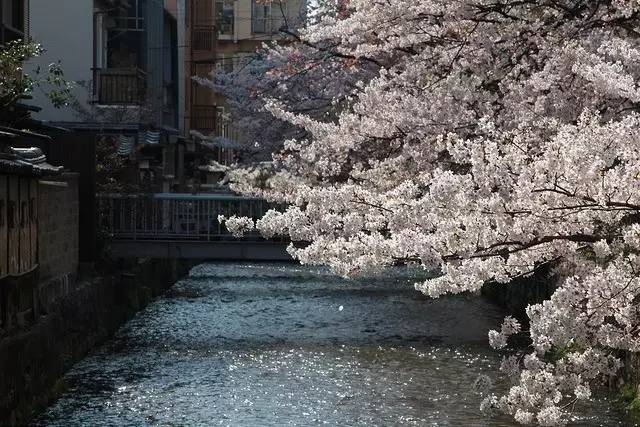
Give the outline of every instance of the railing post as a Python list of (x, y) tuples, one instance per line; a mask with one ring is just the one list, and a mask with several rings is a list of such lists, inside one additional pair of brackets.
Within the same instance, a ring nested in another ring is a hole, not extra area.
[(194, 227), (195, 235), (199, 240), (200, 236), (200, 201), (196, 199), (194, 208), (195, 216), (195, 223)]
[(219, 220), (218, 221), (218, 216), (221, 215), (221, 207), (220, 209), (221, 204), (220, 201), (215, 201), (215, 212), (216, 216), (217, 232), (217, 236), (219, 236), (222, 234), (221, 229), (221, 224)]
[(137, 199), (133, 198), (132, 218), (133, 226), (133, 241), (137, 240)]
[(211, 239), (211, 200), (207, 200), (207, 239), (205, 240), (210, 241)]

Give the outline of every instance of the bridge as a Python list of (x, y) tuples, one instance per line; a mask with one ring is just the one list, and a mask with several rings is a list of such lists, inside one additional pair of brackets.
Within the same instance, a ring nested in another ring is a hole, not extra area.
[(111, 255), (117, 258), (162, 258), (222, 260), (282, 261), (292, 260), (286, 249), (289, 241), (279, 240), (266, 240), (256, 232), (250, 233), (241, 238), (234, 237), (218, 220), (218, 215), (231, 216), (245, 216), (257, 219), (273, 206), (261, 199), (222, 194), (190, 194), (157, 193), (141, 195), (107, 194), (98, 194), (98, 225), (101, 232), (106, 234), (109, 242)]

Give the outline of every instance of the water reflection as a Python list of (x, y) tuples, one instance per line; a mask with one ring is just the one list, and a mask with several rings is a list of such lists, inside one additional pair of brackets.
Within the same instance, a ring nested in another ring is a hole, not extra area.
[[(511, 426), (510, 419), (484, 419), (478, 410), (481, 397), (473, 392), (471, 385), (480, 373), (494, 374), (499, 357), (486, 347), (486, 330), (497, 325), (504, 314), (481, 298), (459, 297), (430, 301), (414, 291), (406, 272), (355, 282), (346, 282), (320, 270), (307, 269), (293, 265), (207, 264), (194, 269), (190, 277), (175, 285), (171, 291), (132, 320), (111, 341), (75, 367), (66, 377), (71, 389), (39, 419), (41, 425), (228, 425), (247, 426), (328, 424), (332, 425)], [(575, 421), (577, 425), (619, 425), (617, 415), (603, 402), (591, 406), (589, 415)], [(496, 392), (504, 390), (507, 384), (496, 383)]]

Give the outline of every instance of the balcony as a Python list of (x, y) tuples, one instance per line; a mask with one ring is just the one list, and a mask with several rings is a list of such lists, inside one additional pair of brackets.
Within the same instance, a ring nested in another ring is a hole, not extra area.
[(223, 118), (219, 111), (218, 113), (216, 124), (215, 136), (220, 137), (236, 142), (241, 142), (241, 135), (237, 128), (227, 119)]
[(99, 104), (108, 105), (140, 105), (145, 101), (146, 85), (146, 73), (140, 69), (134, 68), (106, 68), (104, 69), (94, 69), (94, 101)]
[(238, 142), (242, 140), (241, 132), (226, 118), (219, 107), (213, 106), (196, 106), (192, 107), (191, 125), (190, 129), (200, 132), (206, 135), (228, 139), (232, 141)]
[(217, 106), (192, 106), (191, 117), (191, 129), (201, 132), (205, 134), (210, 134), (216, 131), (216, 118)]
[(193, 28), (192, 33), (192, 41), (193, 51), (199, 51), (210, 52), (214, 50), (215, 46), (217, 31), (215, 27), (211, 26), (199, 26)]

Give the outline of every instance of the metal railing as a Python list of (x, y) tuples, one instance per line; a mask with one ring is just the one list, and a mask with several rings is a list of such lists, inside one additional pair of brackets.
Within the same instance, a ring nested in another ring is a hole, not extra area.
[(240, 131), (230, 121), (225, 119), (219, 114), (217, 116), (216, 125), (215, 136), (225, 138), (237, 142), (242, 142), (242, 137)]
[(222, 137), (239, 143), (242, 139), (242, 134), (233, 124), (228, 118), (225, 118), (223, 113), (215, 106), (202, 106), (192, 105), (191, 124), (191, 129), (195, 130), (218, 137)]
[(278, 33), (283, 24), (282, 18), (262, 17), (252, 17), (252, 32), (255, 34), (273, 35)]
[(204, 26), (193, 27), (191, 34), (192, 42), (192, 46), (194, 51), (203, 51), (208, 52), (213, 51), (215, 47), (217, 30), (216, 28), (212, 26), (208, 27)]
[(94, 70), (94, 99), (98, 104), (113, 105), (136, 105), (140, 104), (144, 101), (146, 88), (146, 73), (138, 68), (99, 68)]
[[(238, 240), (218, 220), (218, 215), (229, 217), (235, 215), (259, 219), (273, 206), (261, 199), (221, 194), (220, 195), (159, 193), (146, 195), (98, 194), (98, 217), (99, 227), (113, 239), (128, 240), (153, 240), (208, 241)], [(252, 241), (263, 240), (256, 231), (246, 235), (241, 239)]]
[(206, 133), (213, 133), (216, 129), (217, 110), (216, 106), (203, 106), (193, 105), (191, 113), (191, 129)]

